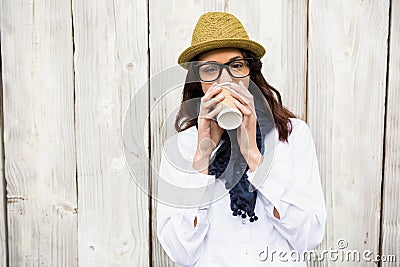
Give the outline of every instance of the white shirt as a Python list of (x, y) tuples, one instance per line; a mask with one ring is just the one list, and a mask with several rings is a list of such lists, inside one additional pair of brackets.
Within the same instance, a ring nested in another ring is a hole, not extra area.
[[(314, 248), (323, 240), (326, 218), (326, 209), (320, 178), (314, 142), (308, 125), (300, 119), (290, 119), (293, 127), (287, 143), (280, 141), (277, 129), (272, 130), (265, 140), (264, 162), (253, 172), (247, 171), (248, 179), (257, 189), (255, 213), (258, 217), (257, 221), (252, 223), (245, 219), (232, 216), (229, 193), (225, 188), (223, 179), (215, 179), (215, 175), (206, 175), (189, 169), (191, 164), (179, 166), (173, 160), (191, 161), (196, 151), (197, 143), (197, 130), (195, 126), (179, 133), (165, 142), (159, 172), (158, 192), (160, 201), (157, 207), (157, 236), (162, 246), (170, 258), (179, 265), (187, 266), (306, 266), (305, 262), (295, 259), (303, 252)], [(184, 189), (173, 191), (163, 181)], [(280, 214), (280, 219), (275, 218), (273, 214), (274, 206)], [(193, 206), (189, 208), (176, 206), (186, 204)], [(197, 215), (197, 224), (194, 228), (194, 220)], [(219, 148), (221, 141), (213, 153)], [(175, 206), (166, 204), (172, 202)], [(191, 204), (198, 203), (197, 207)]]

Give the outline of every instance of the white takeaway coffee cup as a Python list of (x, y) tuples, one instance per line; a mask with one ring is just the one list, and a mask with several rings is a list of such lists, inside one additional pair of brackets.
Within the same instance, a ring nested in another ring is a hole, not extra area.
[(237, 128), (241, 125), (243, 117), (242, 113), (240, 111), (236, 106), (234, 102), (235, 98), (231, 96), (231, 87), (240, 87), (237, 84), (229, 82), (225, 82), (215, 85), (218, 87), (222, 87), (222, 90), (220, 94), (222, 94), (225, 96), (224, 100), (217, 104), (216, 109), (220, 104), (222, 107), (222, 109), (217, 116), (217, 122), (220, 127), (227, 130), (232, 130)]

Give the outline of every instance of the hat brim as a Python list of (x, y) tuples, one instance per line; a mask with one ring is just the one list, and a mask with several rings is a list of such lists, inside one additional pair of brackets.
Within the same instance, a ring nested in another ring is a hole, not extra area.
[(187, 70), (187, 64), (182, 64), (188, 62), (198, 55), (202, 53), (213, 49), (224, 48), (233, 48), (244, 49), (249, 51), (253, 53), (259, 59), (264, 55), (266, 51), (262, 45), (256, 42), (251, 40), (241, 39), (231, 39), (213, 40), (197, 44), (189, 47), (182, 52), (178, 58), (178, 63)]

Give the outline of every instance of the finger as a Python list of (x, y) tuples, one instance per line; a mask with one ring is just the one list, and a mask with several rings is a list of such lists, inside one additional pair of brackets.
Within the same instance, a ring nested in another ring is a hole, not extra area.
[(231, 86), (231, 91), (235, 92), (236, 93), (241, 96), (242, 96), (243, 99), (251, 100), (253, 96), (249, 91), (244, 85), (242, 81), (240, 81), (239, 84), (235, 84), (235, 86)]
[(210, 87), (204, 94), (201, 98), (201, 101), (205, 102), (206, 101), (209, 99), (210, 99), (210, 95), (212, 90), (215, 88), (216, 84), (215, 81)]
[(212, 85), (207, 91), (204, 96), (204, 97), (206, 101), (218, 94), (222, 91), (222, 88), (219, 86), (217, 86), (217, 83), (213, 83)]
[(249, 115), (254, 114), (251, 109), (250, 109), (237, 100), (235, 100), (235, 104), (238, 108), (243, 114), (243, 115), (247, 116), (251, 116)]
[(210, 112), (211, 107), (212, 108), (216, 109), (215, 108), (218, 104), (219, 103), (225, 98), (223, 95), (221, 95), (214, 98), (213, 98), (204, 103), (203, 102), (200, 108), (200, 112), (199, 115), (203, 115), (203, 116)]
[(248, 106), (250, 105), (250, 101), (247, 99), (242, 95), (238, 92), (233, 90), (231, 90), (231, 95), (237, 100), (241, 102), (241, 104)]
[(231, 95), (241, 102), (242, 104), (251, 107), (249, 108), (253, 108), (254, 106), (254, 100), (252, 96), (248, 96), (243, 94), (243, 92), (235, 90), (231, 90)]
[(208, 110), (210, 108), (214, 106), (220, 102), (224, 100), (223, 99), (226, 97), (222, 94), (218, 95), (216, 97), (212, 98), (203, 104), (203, 107)]
[(211, 119), (212, 119), (220, 113), (222, 109), (222, 108), (221, 104), (220, 106), (218, 106), (207, 114), (207, 116)]
[(201, 116), (201, 118), (209, 120), (213, 119), (214, 117), (218, 115), (218, 113), (222, 110), (222, 106), (219, 106), (217, 107), (208, 113), (204, 115)]
[(244, 97), (244, 98), (249, 100), (249, 101), (253, 99), (253, 95), (250, 92), (244, 85), (241, 80), (239, 84), (236, 88), (236, 86), (233, 86), (231, 87), (233, 91), (238, 93), (240, 95)]

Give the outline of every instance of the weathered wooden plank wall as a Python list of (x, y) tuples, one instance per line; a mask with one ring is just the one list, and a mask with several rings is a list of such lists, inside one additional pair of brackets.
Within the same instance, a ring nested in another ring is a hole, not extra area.
[[(381, 253), (384, 255), (397, 255), (397, 262), (400, 262), (400, 213), (399, 209), (400, 197), (400, 139), (399, 135), (400, 131), (400, 108), (399, 104), (400, 96), (400, 7), (400, 1), (391, 1), (391, 15), (389, 49), (390, 53), (389, 56), (387, 94), (386, 101), (387, 105), (386, 110), (386, 127), (385, 131), (386, 135), (385, 141), (384, 174), (382, 201), (383, 212), (381, 230)], [(381, 266), (394, 266), (390, 263), (386, 263)]]
[[(145, 1), (99, 1), (95, 0), (83, 1), (73, 1), (74, 35), (75, 52), (74, 56), (75, 68), (75, 94), (78, 204), (78, 266), (149, 266), (149, 246), (148, 237), (149, 211), (148, 198), (131, 178), (124, 159), (122, 138), (125, 113), (135, 92), (148, 78), (147, 35), (147, 5)], [(136, 109), (137, 116), (145, 115), (148, 108), (148, 102), (145, 98)], [(136, 172), (142, 176), (148, 176), (148, 165), (138, 165)], [(145, 155), (138, 155), (135, 160), (141, 161)], [(131, 121), (132, 126), (137, 122)]]
[[(5, 199), (6, 197), (6, 183), (4, 177), (4, 165), (3, 158), (4, 152), (3, 141), (0, 144), (0, 153), (1, 157), (0, 164), (1, 175), (0, 188), (0, 266), (6, 266), (7, 262), (7, 237), (6, 233), (7, 229), (6, 220), (7, 219), (6, 212), (7, 212)], [(2, 141), (4, 137), (3, 134), (4, 133), (3, 128), (3, 101), (0, 101), (0, 132), (1, 130), (0, 137)], [(4, 99), (3, 98), (3, 91), (2, 74), (1, 76), (2, 70), (1, 61), (0, 63), (0, 100)]]
[[(308, 122), (313, 132), (316, 142), (321, 174), (326, 195), (328, 215), (324, 248), (332, 247), (338, 249), (336, 242), (340, 239), (346, 239), (348, 249), (361, 251), (370, 250), (377, 254), (379, 250), (381, 196), (384, 124), (384, 114), (387, 62), (387, 43), (389, 23), (389, 1), (313, 1), (309, 1), (309, 23), (308, 96), (307, 105)], [(375, 264), (363, 262), (364, 266)]]
[[(316, 144), (328, 212), (326, 237), (318, 249), (337, 248), (337, 239), (347, 240), (349, 249), (370, 250), (377, 254), (395, 254), (400, 261), (399, 202), (400, 145), (399, 141), (400, 61), (400, 2), (396, 0), (372, 1), (352, 0), (346, 1), (308, 0), (293, 1), (255, 0), (250, 3), (230, 0), (189, 1), (182, 0), (100, 1), (53, 1), (47, 0), (25, 1), (1, 0), (1, 24), (3, 144), (0, 148), (1, 162), (4, 178), (0, 186), (0, 265), (7, 266), (42, 265), (47, 266), (176, 266), (165, 254), (156, 237), (156, 202), (143, 191), (156, 192), (157, 186), (154, 180), (142, 190), (125, 163), (123, 132), (125, 115), (131, 100), (141, 90), (145, 92), (131, 110), (129, 126), (137, 141), (151, 146), (146, 148), (153, 161), (144, 165), (147, 159), (146, 153), (132, 153), (129, 161), (136, 161), (130, 167), (135, 176), (153, 180), (165, 134), (163, 122), (173, 114), (180, 100), (180, 90), (173, 90), (161, 99), (165, 86), (183, 83), (184, 73), (145, 85), (148, 80), (176, 64), (177, 56), (190, 43), (191, 33), (198, 18), (203, 12), (228, 10), (243, 22), (251, 37), (264, 45), (268, 51), (263, 60), (263, 72), (268, 81), (282, 93), (284, 104), (310, 125)], [(137, 127), (151, 109), (149, 131), (144, 133)], [(327, 261), (309, 264), (315, 266), (334, 266), (343, 264)], [(181, 74), (182, 80), (173, 82)]]
[(77, 258), (77, 207), (75, 138), (74, 133), (73, 51), (71, 5), (70, 1), (2, 1), (1, 20), (1, 45), (3, 72), (4, 154), (5, 161), (4, 166), (7, 193), (6, 200), (8, 230), (8, 266), (76, 266)]

